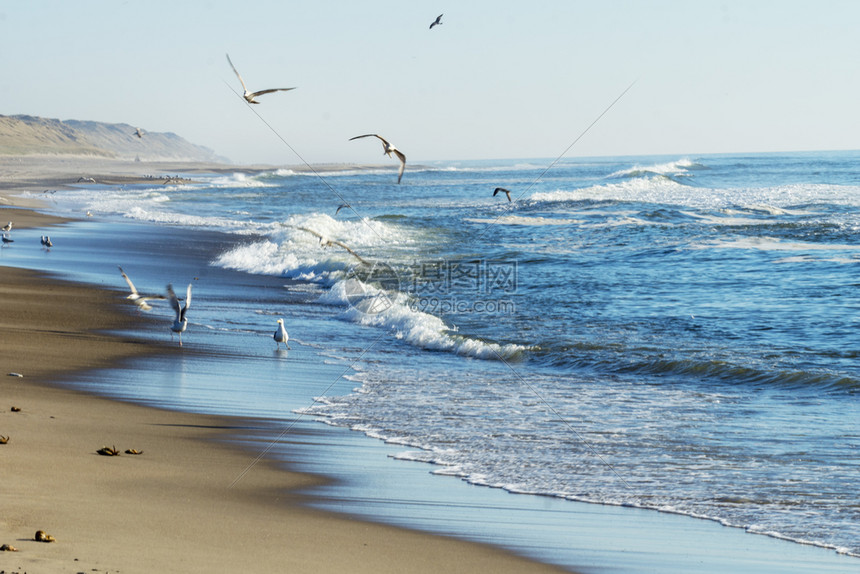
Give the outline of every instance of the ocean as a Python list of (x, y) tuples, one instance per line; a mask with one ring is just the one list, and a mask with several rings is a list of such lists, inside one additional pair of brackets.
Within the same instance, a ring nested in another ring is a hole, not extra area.
[[(126, 287), (115, 265), (121, 265), (142, 291), (162, 291), (169, 281), (181, 295), (191, 283), (193, 295), (182, 356), (147, 358), (147, 377), (136, 369), (89, 375), (74, 382), (97, 392), (166, 407), (265, 418), (274, 428), (266, 452), (314, 468), (314, 454), (296, 455), (301, 431), (365, 444), (380, 469), (409, 469), (433, 486), (463, 483), (470, 493), (517, 493), (513, 499), (658, 516), (679, 516), (731, 527), (748, 539), (768, 538), (818, 550), (825, 563), (835, 555), (847, 571), (860, 568), (860, 359), (856, 337), (860, 255), (860, 151), (679, 156), (433, 162), (408, 167), (399, 186), (396, 165), (325, 170), (289, 169), (190, 176), (194, 183), (83, 187), (51, 195), (51, 213), (94, 216), (51, 231), (54, 249), (24, 248), (20, 240), (0, 253), (0, 264), (38, 267), (120, 291)], [(172, 311), (158, 301), (137, 335), (166, 341)], [(348, 495), (331, 509), (379, 517), (384, 511)], [(292, 349), (275, 349), (276, 318), (284, 318)], [(439, 518), (420, 527), (446, 532), (457, 529)], [(412, 507), (394, 522), (413, 525)]]

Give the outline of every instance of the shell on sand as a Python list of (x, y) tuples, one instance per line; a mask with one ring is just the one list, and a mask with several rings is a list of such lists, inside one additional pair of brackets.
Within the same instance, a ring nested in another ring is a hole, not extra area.
[(34, 540), (39, 542), (43, 542), (50, 543), (56, 541), (54, 537), (46, 533), (42, 530), (37, 530), (34, 536)]
[(108, 447), (104, 446), (98, 450), (97, 453), (104, 456), (119, 456), (119, 451), (114, 447)]

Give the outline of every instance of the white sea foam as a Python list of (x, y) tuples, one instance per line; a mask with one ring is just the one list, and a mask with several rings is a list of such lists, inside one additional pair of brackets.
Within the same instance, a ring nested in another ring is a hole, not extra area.
[(763, 251), (785, 251), (789, 252), (808, 251), (833, 251), (860, 252), (860, 247), (848, 244), (829, 244), (809, 242), (790, 241), (769, 237), (746, 237), (729, 240), (718, 240), (708, 243), (703, 243), (690, 246), (691, 249), (745, 249)]
[(697, 188), (693, 188), (662, 177), (654, 176), (627, 180), (617, 183), (602, 184), (585, 188), (570, 190), (561, 189), (549, 192), (538, 192), (531, 195), (528, 199), (533, 202), (546, 203), (555, 203), (585, 201), (633, 201), (668, 204), (676, 203), (687, 204), (692, 203), (691, 199), (700, 192)]
[(590, 201), (640, 202), (701, 209), (724, 210), (734, 210), (751, 215), (804, 215), (816, 212), (808, 206), (818, 203), (841, 204), (852, 206), (860, 205), (860, 186), (834, 186), (815, 184), (801, 184), (756, 188), (701, 188), (687, 185), (659, 176), (644, 176), (576, 189), (558, 189), (553, 191), (534, 193), (527, 199), (535, 203), (556, 203)]
[(257, 232), (265, 233), (269, 239), (260, 242), (238, 245), (216, 258), (214, 265), (255, 274), (278, 275), (301, 280), (320, 282), (330, 285), (342, 277), (359, 259), (338, 244), (325, 245), (325, 239), (342, 243), (363, 258), (372, 258), (379, 252), (390, 253), (391, 249), (410, 244), (414, 241), (407, 230), (394, 223), (366, 220), (339, 220), (321, 212), (292, 216), (282, 222), (257, 227)]
[(275, 187), (279, 183), (271, 181), (266, 181), (264, 176), (250, 175), (246, 173), (236, 172), (226, 176), (219, 176), (211, 178), (207, 181), (207, 185), (218, 188), (256, 188)]
[(629, 168), (616, 171), (609, 176), (610, 178), (629, 177), (639, 177), (645, 175), (660, 175), (672, 177), (684, 176), (689, 175), (689, 171), (700, 169), (708, 169), (703, 165), (695, 162), (686, 157), (678, 160), (644, 166), (639, 165)]
[[(345, 306), (344, 316), (347, 320), (363, 325), (389, 330), (396, 338), (418, 347), (436, 351), (443, 351), (476, 358), (494, 360), (511, 360), (527, 349), (523, 346), (514, 344), (500, 344), (458, 334), (455, 327), (447, 325), (441, 318), (414, 308), (407, 295), (401, 292), (386, 292), (374, 285), (361, 283), (353, 276), (336, 283), (320, 298), (320, 302), (332, 305)], [(357, 298), (355, 293), (362, 293), (363, 297)]]
[(358, 324), (390, 330), (396, 338), (421, 348), (486, 359), (510, 359), (525, 350), (523, 346), (511, 344), (504, 345), (463, 336), (437, 316), (413, 308), (407, 295), (399, 291), (385, 291), (373, 283), (364, 283), (352, 272), (359, 263), (353, 254), (336, 245), (324, 249), (319, 238), (305, 230), (310, 229), (326, 238), (342, 242), (356, 252), (370, 258), (380, 249), (390, 254), (392, 245), (401, 246), (416, 241), (407, 230), (393, 223), (366, 220), (352, 221), (335, 219), (326, 214), (316, 213), (291, 217), (281, 224), (270, 226), (268, 239), (236, 246), (217, 257), (213, 263), (217, 266), (257, 274), (278, 275), (298, 280), (320, 283), (331, 288), (320, 297), (320, 303), (346, 307), (342, 318)]
[(532, 217), (513, 215), (502, 216), (495, 219), (485, 218), (466, 218), (465, 221), (477, 223), (529, 226), (551, 226), (581, 224), (583, 220), (560, 218)]

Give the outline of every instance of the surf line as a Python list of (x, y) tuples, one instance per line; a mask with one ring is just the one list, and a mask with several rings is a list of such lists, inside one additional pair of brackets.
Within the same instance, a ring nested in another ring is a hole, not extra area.
[(374, 227), (350, 205), (338, 191), (316, 170), (313, 167), (261, 114), (246, 101), (244, 97), (240, 94), (228, 83), (224, 81), (225, 85), (241, 100), (242, 100), (250, 111), (254, 113), (263, 124), (273, 133), (333, 194), (337, 196), (341, 203), (347, 207), (367, 226), (381, 239), (385, 240)]
[[(517, 201), (530, 191), (538, 181), (568, 153), (591, 129), (595, 125), (611, 110), (636, 83), (639, 80), (633, 80), (597, 117), (584, 129), (562, 153), (543, 170), (527, 188), (516, 197), (515, 201)], [(478, 240), (484, 236), (490, 228), (494, 225), (509, 211), (514, 207), (512, 201), (497, 218), (487, 225), (487, 227), (474, 239)]]
[(627, 489), (633, 492), (634, 500), (633, 505), (641, 505), (641, 497), (636, 494), (635, 491), (628, 482), (610, 462), (575, 428), (571, 422), (556, 409), (538, 392), (536, 388), (527, 381), (524, 376), (515, 369), (499, 352), (480, 337), (475, 337), (485, 344), (497, 357), (519, 380), (544, 405), (548, 411), (559, 419), (577, 438), (587, 449), (595, 457), (615, 475), (623, 484)]

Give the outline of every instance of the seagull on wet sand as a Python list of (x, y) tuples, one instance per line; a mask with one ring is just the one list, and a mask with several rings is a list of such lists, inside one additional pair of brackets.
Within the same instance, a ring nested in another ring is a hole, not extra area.
[(274, 334), (273, 338), (276, 342), (276, 349), (279, 349), (279, 345), (282, 341), (284, 343), (287, 349), (291, 349), (288, 343), (289, 336), (285, 328), (283, 319), (277, 319), (278, 327)]
[(391, 157), (391, 153), (394, 153), (400, 161), (400, 167), (398, 177), (398, 185), (401, 181), (406, 162), (406, 156), (399, 150), (378, 134), (363, 134), (365, 135), (356, 136), (349, 139), (349, 141), (367, 137), (375, 137), (382, 141), (384, 154)]
[(117, 267), (130, 288), (130, 293), (126, 298), (134, 302), (140, 310), (147, 311), (151, 309), (151, 306), (146, 302), (149, 300), (162, 300), (167, 298), (163, 295), (141, 295), (136, 288), (130, 279), (120, 266)]
[(182, 341), (181, 336), (182, 332), (186, 330), (187, 324), (186, 313), (190, 305), (192, 285), (188, 285), (186, 298), (184, 307), (182, 306), (173, 289), (172, 284), (168, 284), (167, 289), (168, 296), (170, 303), (176, 314), (174, 321), (170, 328), (173, 333), (179, 333), (179, 345), (182, 346)]
[(15, 241), (8, 236), (8, 234), (4, 233), (2, 236), (2, 243), (5, 244), (11, 243)]
[(500, 192), (501, 192), (505, 193), (509, 202), (513, 201), (511, 200), (510, 191), (506, 189), (501, 187), (496, 187), (493, 193), (493, 197), (494, 197)]
[(49, 236), (41, 236), (40, 241), (43, 246), (49, 249), (49, 248), (53, 247), (52, 241), (51, 240)]
[(3, 232), (7, 232), (11, 231), (13, 224), (12, 220), (11, 222), (10, 220), (6, 225), (1, 228), (0, 228)]
[(244, 89), (243, 98), (250, 104), (259, 104), (260, 102), (256, 101), (255, 98), (262, 95), (274, 92), (283, 91), (289, 91), (296, 88), (287, 88), (269, 89), (253, 92), (249, 92), (241, 76), (230, 59), (229, 54), (227, 54), (227, 59), (238, 78)]
[(441, 19), (443, 15), (444, 14), (440, 14), (430, 26), (429, 29), (432, 29), (434, 26), (442, 24)]

